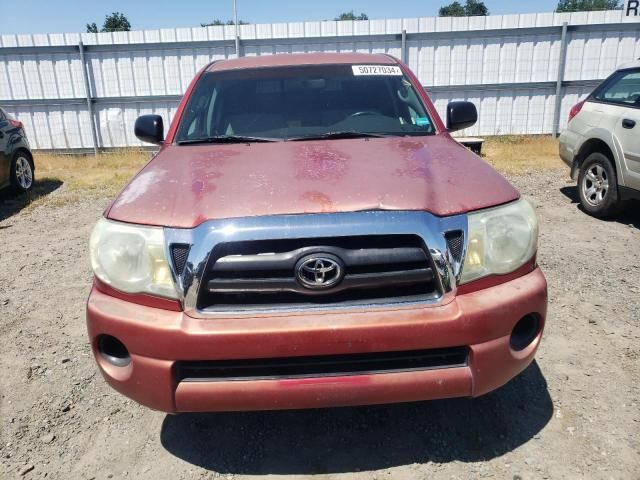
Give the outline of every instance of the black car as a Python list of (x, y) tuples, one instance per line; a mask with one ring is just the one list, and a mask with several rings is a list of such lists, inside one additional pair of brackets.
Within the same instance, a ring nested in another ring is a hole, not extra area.
[(32, 188), (34, 181), (34, 162), (22, 123), (8, 115), (1, 107), (0, 110), (0, 189), (10, 187), (19, 192), (26, 192)]

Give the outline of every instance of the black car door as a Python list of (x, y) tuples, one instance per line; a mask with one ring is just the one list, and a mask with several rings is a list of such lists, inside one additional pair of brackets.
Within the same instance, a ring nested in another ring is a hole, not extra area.
[(4, 186), (9, 181), (10, 169), (10, 152), (8, 151), (9, 147), (9, 136), (7, 132), (9, 126), (6, 113), (0, 108), (0, 187)]

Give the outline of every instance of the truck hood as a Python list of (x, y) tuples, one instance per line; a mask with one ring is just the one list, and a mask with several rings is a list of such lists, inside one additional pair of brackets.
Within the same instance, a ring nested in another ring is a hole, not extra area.
[(375, 210), (416, 210), (427, 211), (439, 216), (453, 215), (509, 202), (519, 197), (518, 192), (489, 165), (445, 134), (435, 136), (374, 138), (266, 143), (178, 146), (168, 144), (135, 176), (114, 201), (106, 214), (108, 218), (131, 223), (189, 228), (211, 219), (283, 214), (318, 213)]

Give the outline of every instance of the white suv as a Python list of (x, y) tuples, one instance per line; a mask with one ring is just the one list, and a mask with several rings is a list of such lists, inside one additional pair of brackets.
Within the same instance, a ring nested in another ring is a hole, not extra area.
[(585, 211), (597, 217), (607, 217), (614, 214), (622, 201), (633, 198), (640, 199), (640, 60), (621, 67), (598, 87), (583, 101), (574, 106), (570, 111), (568, 128), (560, 135), (560, 156), (571, 168), (571, 177), (578, 180), (578, 189), (581, 203)]

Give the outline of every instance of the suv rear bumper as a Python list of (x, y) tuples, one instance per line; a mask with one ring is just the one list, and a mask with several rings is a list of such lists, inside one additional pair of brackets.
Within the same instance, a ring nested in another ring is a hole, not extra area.
[(559, 138), (559, 154), (564, 163), (571, 168), (571, 175), (573, 179), (575, 174), (574, 169), (574, 161), (584, 141), (584, 137), (581, 135), (567, 128), (561, 134)]
[[(181, 312), (162, 310), (117, 299), (93, 288), (87, 304), (87, 325), (94, 355), (104, 377), (113, 388), (144, 405), (165, 412), (216, 411), (308, 408), (403, 402), (442, 398), (479, 396), (501, 386), (528, 366), (533, 359), (542, 335), (546, 316), (547, 298), (546, 281), (540, 270), (536, 269), (531, 273), (499, 285), (458, 296), (449, 304), (440, 306), (357, 309), (347, 311), (264, 314), (253, 317), (194, 319)], [(294, 357), (436, 349), (460, 346), (469, 347), (468, 364), (447, 368), (321, 376), (288, 377), (264, 379), (217, 379), (213, 381), (179, 381), (176, 369), (177, 361), (196, 361)], [(130, 352), (130, 363), (124, 367), (112, 365), (97, 351), (100, 335), (111, 335), (120, 340)], [(511, 334), (518, 321), (531, 313), (539, 319), (539, 328), (532, 342), (518, 352), (511, 348)]]

